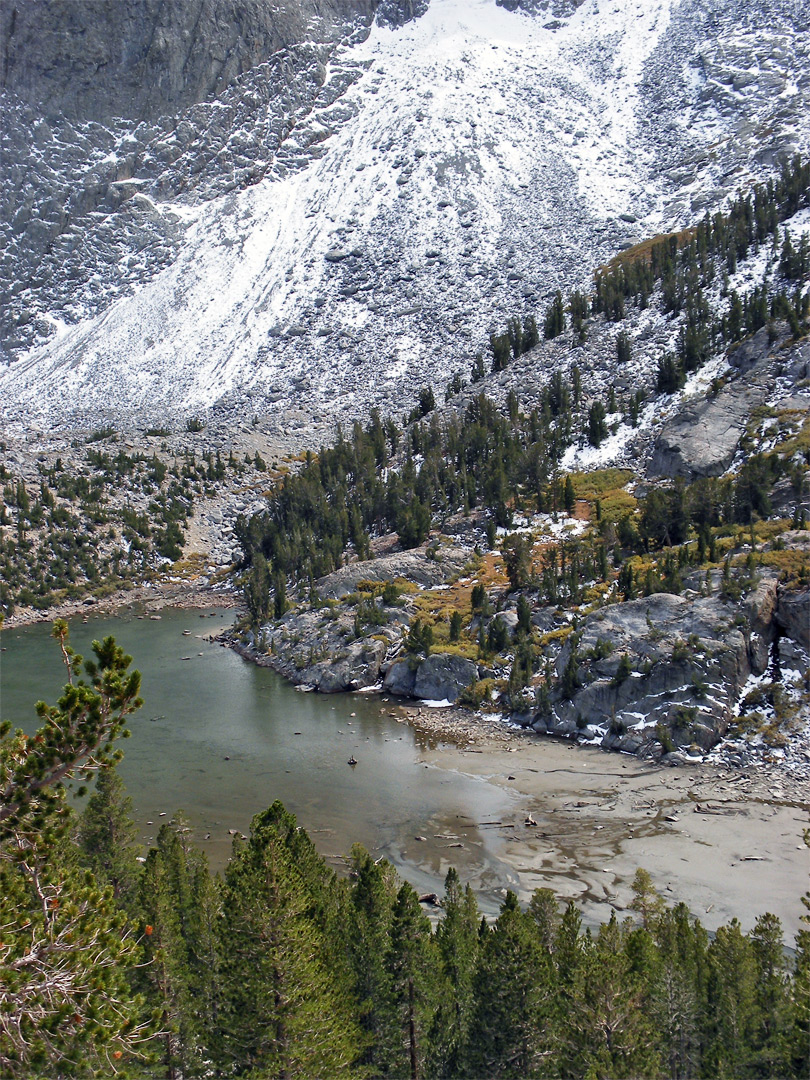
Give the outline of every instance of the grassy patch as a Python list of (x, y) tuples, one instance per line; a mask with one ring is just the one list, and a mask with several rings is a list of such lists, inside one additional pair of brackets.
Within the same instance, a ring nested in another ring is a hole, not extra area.
[(462, 657), (476, 662), (478, 656), (477, 643), (469, 641), (460, 641), (455, 643), (436, 641), (436, 632), (434, 629), (434, 643), (430, 649), (430, 654), (450, 654)]
[[(448, 623), (453, 611), (459, 611), (462, 616), (463, 621), (467, 621), (471, 614), (471, 596), (472, 588), (470, 584), (462, 585), (457, 583), (448, 589), (437, 591), (426, 590), (414, 596), (412, 601), (417, 614), (425, 620), (440, 626), (442, 622)], [(445, 631), (450, 633), (445, 626)]]
[(191, 578), (205, 574), (208, 562), (207, 555), (200, 553), (192, 553), (183, 557), (175, 562), (172, 567), (172, 572), (181, 576)]
[(793, 549), (783, 549), (785, 550), (763, 552), (758, 556), (759, 565), (769, 566), (779, 571), (784, 584), (797, 586), (805, 584), (810, 580), (810, 565), (808, 565), (808, 557), (806, 552)]
[(633, 479), (633, 473), (629, 470), (613, 468), (570, 474), (576, 498), (587, 501), (593, 506), (599, 501), (603, 518), (616, 521), (624, 514), (635, 510), (637, 506), (637, 499), (623, 488)]
[(631, 470), (615, 468), (610, 468), (586, 472), (571, 473), (571, 478), (576, 497), (592, 501), (616, 489), (625, 487), (634, 476)]
[(612, 271), (626, 265), (641, 261), (650, 262), (652, 255), (652, 249), (657, 245), (674, 237), (679, 248), (683, 247), (691, 241), (696, 234), (696, 228), (692, 227), (683, 230), (656, 235), (636, 244), (617, 255), (605, 265), (598, 268), (597, 275)]
[(563, 643), (570, 635), (573, 631), (573, 626), (567, 625), (541, 635), (538, 638), (538, 645), (543, 648), (555, 642)]
[(774, 447), (776, 452), (783, 456), (790, 457), (797, 453), (806, 455), (810, 454), (810, 417), (796, 411), (795, 417), (791, 415), (791, 420), (795, 420), (796, 426), (794, 432)]

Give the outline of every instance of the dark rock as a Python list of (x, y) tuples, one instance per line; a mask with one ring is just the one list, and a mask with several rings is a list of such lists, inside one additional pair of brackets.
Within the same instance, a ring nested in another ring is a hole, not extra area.
[(378, 682), (381, 665), (388, 649), (384, 642), (372, 639), (365, 639), (349, 646), (345, 656), (339, 660), (321, 669), (316, 685), (318, 690), (323, 693), (332, 693), (355, 690), (374, 685)]
[(447, 700), (454, 703), (465, 688), (477, 679), (477, 668), (473, 662), (455, 654), (435, 653), (422, 662), (417, 670), (413, 693), (416, 697), (428, 700)]
[[(744, 634), (735, 624), (734, 609), (717, 597), (688, 597), (660, 594), (603, 608), (586, 618), (578, 648), (580, 685), (569, 700), (562, 700), (559, 690), (550, 716), (542, 718), (542, 730), (569, 737), (600, 738), (604, 747), (639, 754), (656, 738), (658, 724), (665, 728), (676, 745), (710, 748), (727, 730), (743, 685), (755, 665), (767, 664), (774, 599), (774, 582), (768, 577), (750, 599)], [(614, 646), (610, 658), (590, 661), (586, 657), (601, 639)], [(634, 658), (631, 676), (617, 681), (618, 658), (623, 652)], [(565, 644), (556, 661), (558, 675), (565, 669), (571, 654), (570, 642)]]
[(408, 697), (414, 696), (414, 687), (416, 679), (416, 665), (408, 660), (400, 660), (393, 663), (388, 670), (383, 681), (383, 690), (397, 696)]
[(751, 668), (754, 674), (761, 675), (767, 670), (771, 645), (775, 636), (774, 620), (777, 606), (777, 582), (774, 574), (763, 575), (754, 593), (747, 598), (745, 605), (745, 611), (748, 622), (749, 645), (748, 649)]
[(430, 0), (380, 0), (376, 16), (376, 20), (379, 25), (397, 28), (425, 14), (429, 7)]
[[(759, 365), (763, 358), (772, 352), (776, 343), (771, 341), (768, 327), (764, 327), (730, 350), (728, 357), (729, 366), (738, 371), (744, 373)], [(780, 336), (784, 337), (787, 327), (784, 323), (779, 326), (782, 332)]]
[(766, 401), (771, 385), (769, 379), (759, 383), (737, 382), (723, 389), (716, 397), (687, 402), (675, 418), (664, 426), (655, 444), (648, 471), (653, 476), (682, 477), (719, 476), (730, 466), (752, 409)]
[(373, 0), (282, 0), (271, 4), (256, 0), (199, 0), (195, 3), (159, 0), (82, 0), (81, 4), (62, 0), (0, 0), (0, 35), (5, 41), (4, 87), (48, 116), (103, 120), (118, 116), (147, 120), (170, 115), (216, 95), (272, 54), (308, 37), (315, 16), (336, 33), (354, 18), (369, 22), (374, 6)]
[(806, 589), (797, 590), (780, 587), (778, 591), (775, 619), (785, 635), (797, 642), (806, 649), (810, 650), (810, 590)]

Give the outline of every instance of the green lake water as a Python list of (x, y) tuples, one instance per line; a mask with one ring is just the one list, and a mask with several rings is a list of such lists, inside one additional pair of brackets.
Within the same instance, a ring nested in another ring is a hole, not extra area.
[[(279, 799), (296, 815), (322, 853), (336, 866), (355, 840), (390, 860), (419, 891), (440, 891), (449, 864), (478, 882), (483, 909), (495, 912), (504, 888), (515, 884), (514, 875), (499, 857), (499, 839), (489, 830), (470, 831), (469, 826), (509, 812), (511, 795), (486, 781), (424, 765), (419, 760), (419, 734), (385, 714), (386, 706), (377, 695), (323, 695), (299, 692), (269, 669), (256, 667), (232, 651), (207, 640), (229, 622), (229, 612), (165, 610), (158, 621), (132, 613), (116, 617), (76, 619), (70, 623), (71, 642), (78, 651), (88, 656), (91, 641), (112, 634), (142, 673), (143, 708), (131, 720), (132, 737), (121, 744), (126, 754), (120, 769), (135, 806), (135, 815), (145, 846), (178, 809), (190, 819), (197, 840), (215, 867), (224, 865), (231, 847), (230, 828), (247, 833), (252, 815)], [(2, 631), (0, 644), (0, 716), (30, 731), (37, 725), (33, 705), (39, 698), (53, 704), (66, 678), (57, 644), (50, 638), (50, 623)], [(465, 828), (465, 850), (449, 850), (454, 828)], [(353, 755), (359, 764), (347, 765)]]

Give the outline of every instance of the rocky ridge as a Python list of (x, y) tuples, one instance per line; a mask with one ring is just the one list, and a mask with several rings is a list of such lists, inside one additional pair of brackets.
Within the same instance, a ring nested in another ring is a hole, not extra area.
[(3, 162), (12, 183), (4, 186), (4, 340), (8, 358), (18, 358), (1, 377), (9, 424), (83, 422), (147, 413), (158, 395), (164, 411), (249, 408), (278, 417), (292, 401), (316, 416), (363, 415), (373, 402), (389, 410), (467, 365), (505, 313), (537, 309), (555, 288), (586, 284), (592, 266), (653, 231), (688, 223), (706, 206), (717, 206), (749, 177), (770, 175), (780, 154), (808, 146), (806, 18), (792, 4), (716, 0), (707, 11), (688, 0), (603, 11), (593, 2), (546, 11), (508, 11), (484, 0), (470, 5), (438, 1), (381, 8), (384, 23), (414, 16), (403, 28), (375, 27), (366, 41), (368, 15), (346, 26), (347, 5), (272, 56), (244, 70), (218, 95), (135, 122), (50, 119), (6, 88)]

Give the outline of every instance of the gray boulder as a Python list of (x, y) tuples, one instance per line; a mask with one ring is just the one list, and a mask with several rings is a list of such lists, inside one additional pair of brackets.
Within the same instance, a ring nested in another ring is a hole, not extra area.
[(745, 605), (745, 613), (748, 623), (749, 660), (753, 674), (760, 675), (767, 670), (771, 645), (775, 637), (775, 626), (774, 622), (777, 605), (777, 583), (775, 575), (768, 574), (763, 576), (754, 593), (749, 596)]
[(800, 590), (784, 589), (780, 588), (778, 592), (778, 600), (775, 617), (778, 625), (787, 636), (797, 642), (805, 648), (810, 650), (810, 590), (806, 589)]
[(442, 548), (438, 559), (428, 557), (424, 548), (394, 553), (365, 561), (349, 563), (316, 582), (316, 589), (321, 596), (327, 599), (336, 599), (353, 592), (360, 581), (388, 582), (402, 577), (426, 588), (434, 587), (459, 574), (469, 559), (469, 552), (463, 548), (450, 547)]
[(515, 611), (509, 610), (506, 610), (495, 613), (494, 619), (500, 622), (506, 627), (510, 634), (514, 634), (518, 624), (518, 617)]
[(477, 668), (473, 662), (463, 657), (453, 654), (438, 653), (430, 656), (420, 664), (416, 676), (413, 693), (418, 698), (430, 700), (447, 700), (455, 703), (463, 690), (477, 679)]
[(385, 657), (387, 649), (384, 642), (375, 640), (366, 640), (350, 645), (345, 655), (334, 663), (319, 669), (316, 685), (318, 690), (323, 693), (332, 693), (355, 690), (374, 685), (378, 682), (381, 665)]
[(649, 467), (650, 474), (655, 476), (676, 477), (720, 476), (730, 465), (752, 410), (765, 401), (771, 385), (757, 382), (745, 383), (739, 380), (719, 393), (715, 398), (687, 402), (675, 418), (665, 425), (656, 441)]
[(396, 696), (409, 697), (414, 696), (414, 689), (416, 678), (416, 665), (407, 660), (396, 660), (390, 667), (385, 675), (382, 689)]
[[(749, 599), (742, 633), (736, 624), (738, 611), (717, 597), (689, 597), (661, 594), (606, 607), (586, 618), (577, 650), (579, 687), (565, 701), (559, 689), (550, 714), (535, 720), (534, 729), (571, 737), (600, 738), (603, 747), (641, 754), (656, 741), (660, 726), (666, 729), (675, 745), (711, 748), (727, 730), (743, 685), (752, 670), (765, 670), (776, 584), (768, 578)], [(557, 674), (562, 674), (572, 653), (568, 642), (557, 659)], [(618, 671), (621, 654), (631, 657), (631, 674), (622, 678)], [(599, 643), (609, 642), (613, 649), (609, 657), (602, 657)]]

